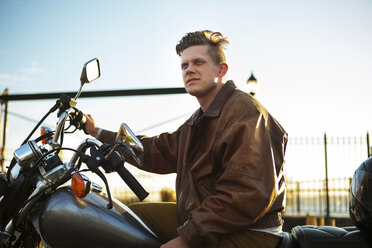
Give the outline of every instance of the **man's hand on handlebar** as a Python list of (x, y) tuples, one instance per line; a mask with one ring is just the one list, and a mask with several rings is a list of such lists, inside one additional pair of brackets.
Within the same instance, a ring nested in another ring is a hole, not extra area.
[(96, 125), (94, 120), (92, 116), (89, 114), (85, 114), (83, 115), (87, 118), (86, 119), (85, 127), (87, 131), (91, 136), (96, 137), (98, 134), (98, 132), (100, 128)]

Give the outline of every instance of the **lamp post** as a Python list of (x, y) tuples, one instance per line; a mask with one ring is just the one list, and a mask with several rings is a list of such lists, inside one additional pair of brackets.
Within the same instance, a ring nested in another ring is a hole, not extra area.
[(247, 86), (247, 91), (250, 95), (254, 96), (256, 94), (258, 87), (257, 79), (254, 76), (252, 71), (251, 74), (247, 81), (246, 88)]

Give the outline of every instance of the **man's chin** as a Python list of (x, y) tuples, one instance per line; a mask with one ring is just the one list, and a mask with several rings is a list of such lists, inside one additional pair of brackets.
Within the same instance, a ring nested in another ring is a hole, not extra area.
[(191, 86), (191, 87), (187, 85), (186, 87), (185, 85), (185, 89), (188, 94), (193, 95), (194, 91), (195, 91), (194, 87)]
[(190, 88), (185, 88), (187, 93), (192, 96), (195, 96), (196, 97), (200, 94), (198, 90), (197, 89), (193, 89), (192, 87)]

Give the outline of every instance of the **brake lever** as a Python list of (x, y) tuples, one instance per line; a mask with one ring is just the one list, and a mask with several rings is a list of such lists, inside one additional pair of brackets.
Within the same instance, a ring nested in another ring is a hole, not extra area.
[(95, 147), (91, 147), (90, 152), (91, 150), (91, 156), (87, 155), (82, 156), (81, 160), (85, 163), (90, 170), (95, 173), (102, 179), (105, 184), (108, 197), (109, 203), (107, 206), (108, 209), (112, 209), (113, 205), (113, 203), (109, 187), (109, 185), (105, 176), (102, 172), (103, 171), (99, 170), (100, 162), (102, 160), (102, 156), (99, 156), (99, 149), (98, 151)]
[[(99, 165), (104, 169), (106, 173), (117, 172), (123, 180), (136, 195), (141, 201), (146, 198), (149, 194), (142, 186), (137, 180), (124, 166), (125, 158), (116, 151), (114, 149), (110, 149), (110, 145), (104, 144), (98, 149), (91, 150), (92, 157), (99, 157), (100, 159)], [(115, 145), (114, 148), (118, 146)], [(130, 147), (126, 147), (130, 149)]]

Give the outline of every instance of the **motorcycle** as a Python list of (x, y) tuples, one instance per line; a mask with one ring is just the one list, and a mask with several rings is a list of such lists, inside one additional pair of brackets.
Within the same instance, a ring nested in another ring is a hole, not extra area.
[[(99, 59), (92, 59), (84, 65), (80, 78), (81, 84), (79, 91), (74, 98), (63, 95), (35, 127), (19, 148), (14, 151), (14, 156), (8, 169), (7, 175), (1, 174), (0, 181), (0, 247), (139, 247), (159, 247), (161, 243), (157, 237), (129, 208), (119, 201), (111, 197), (108, 182), (100, 167), (107, 173), (116, 172), (132, 190), (141, 201), (149, 195), (135, 178), (124, 166), (125, 159), (116, 151), (120, 147), (124, 149), (140, 164), (143, 153), (143, 148), (140, 142), (126, 124), (121, 124), (116, 140), (116, 145), (112, 147), (92, 138), (85, 139), (74, 149), (63, 146), (63, 138), (66, 131), (65, 125), (68, 120), (75, 129), (84, 129), (85, 118), (81, 111), (75, 108), (84, 84), (89, 83), (100, 77)], [(28, 140), (49, 114), (58, 110), (59, 118), (54, 132), (46, 127), (42, 127), (43, 134), (34, 140)], [(88, 177), (83, 174), (81, 169), (83, 163), (87, 165), (88, 170), (98, 175), (106, 186), (106, 195), (99, 185), (91, 182)], [(64, 150), (74, 151), (70, 161), (63, 162), (59, 153)], [(85, 154), (89, 149), (91, 154)]]
[[(0, 172), (0, 247), (8, 248), (13, 247), (101, 247), (146, 248), (160, 247), (161, 241), (128, 207), (111, 196), (109, 185), (105, 176), (101, 169), (108, 173), (116, 172), (138, 197), (141, 201), (149, 195), (146, 191), (129, 171), (124, 167), (125, 159), (119, 153), (117, 149), (121, 148), (139, 164), (143, 162), (143, 146), (136, 136), (125, 123), (121, 124), (116, 139), (116, 144), (112, 147), (92, 138), (85, 139), (74, 149), (63, 146), (63, 138), (70, 126), (80, 129), (84, 129), (85, 117), (75, 106), (85, 84), (90, 83), (100, 77), (99, 59), (93, 59), (84, 64), (80, 79), (81, 83), (79, 91), (74, 98), (63, 95), (34, 128), (19, 148), (14, 151), (14, 156), (5, 175)], [(292, 229), (291, 233), (283, 232), (277, 248), (338, 247), (371, 247), (371, 241), (355, 227), (347, 227), (343, 228), (327, 226), (320, 227), (310, 226), (297, 226)], [(58, 110), (58, 120), (54, 131), (46, 127), (41, 127), (42, 135), (34, 140), (29, 139), (49, 115)], [(98, 175), (105, 184), (106, 194), (98, 184), (93, 182), (82, 172), (89, 171)], [(73, 152), (71, 160), (63, 162), (60, 153), (64, 150), (68, 150)], [(66, 121), (70, 123), (69, 127), (65, 128)], [(82, 164), (86, 165), (87, 169), (83, 169)]]

